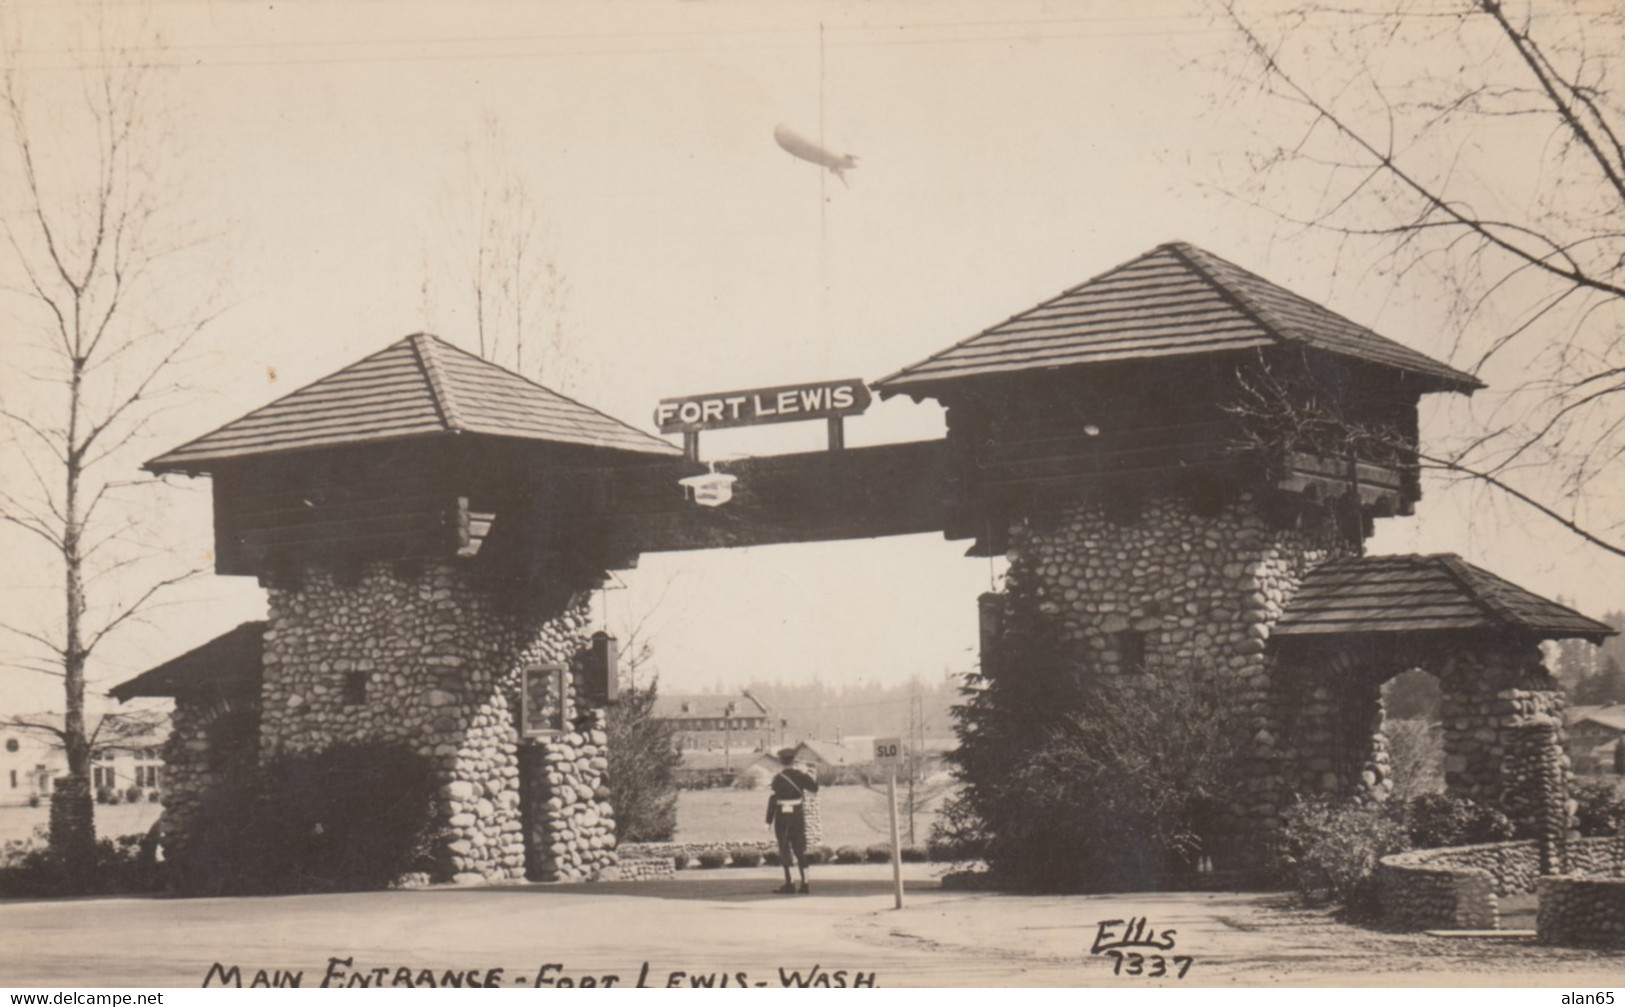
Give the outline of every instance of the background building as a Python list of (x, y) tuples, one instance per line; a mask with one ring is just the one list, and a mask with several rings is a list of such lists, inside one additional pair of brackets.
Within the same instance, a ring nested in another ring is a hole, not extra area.
[(657, 695), (654, 713), (655, 718), (673, 725), (675, 742), (680, 750), (738, 748), (766, 751), (774, 745), (778, 723), (763, 703), (747, 692), (736, 694)]

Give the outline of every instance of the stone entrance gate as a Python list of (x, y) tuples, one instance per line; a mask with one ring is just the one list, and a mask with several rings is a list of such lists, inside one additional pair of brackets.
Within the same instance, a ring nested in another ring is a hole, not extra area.
[[(1565, 830), (1559, 694), (1539, 666), (1537, 642), (1556, 637), (1599, 639), (1611, 629), (1452, 557), (1364, 557), (1375, 520), (1412, 511), (1419, 497), (1416, 406), (1424, 393), (1471, 393), (1480, 383), (1197, 248), (1179, 243), (1162, 246), (873, 385), (881, 395), (937, 400), (947, 411), (943, 440), (759, 458), (724, 466), (737, 480), (728, 505), (701, 509), (685, 498), (678, 481), (706, 470), (679, 448), (425, 335), (415, 335), (148, 463), (152, 471), (213, 477), (217, 572), (258, 577), (270, 607), (255, 654), (214, 642), (118, 688), (118, 696), (171, 695), (178, 700), (164, 831), (182, 851), (199, 806), (194, 793), (219, 775), (205, 712), (224, 698), (256, 712), (260, 758), (359, 740), (405, 746), (432, 760), (441, 787), (444, 881), (595, 877), (614, 863), (613, 794), (599, 718), (606, 691), (586, 661), (586, 598), (607, 572), (646, 552), (935, 532), (968, 543), (972, 555), (1005, 555), (1038, 585), (1038, 605), (1074, 645), (1075, 674), (1132, 676), (1226, 675), (1244, 698), (1236, 725), (1249, 744), (1247, 804), (1234, 810), (1246, 848), (1298, 794), (1382, 797), (1388, 785), (1379, 686), (1413, 666), (1434, 671), (1444, 687), (1450, 790), (1502, 804), (1530, 830)], [(540, 703), (553, 729), (528, 737), (518, 721), (528, 674), (570, 668)]]

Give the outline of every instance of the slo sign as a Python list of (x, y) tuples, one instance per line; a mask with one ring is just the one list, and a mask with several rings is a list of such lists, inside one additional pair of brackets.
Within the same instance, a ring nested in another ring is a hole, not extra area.
[(874, 762), (880, 767), (896, 767), (901, 766), (903, 759), (903, 751), (900, 738), (876, 738), (873, 743), (873, 750)]
[(838, 381), (814, 383), (663, 399), (657, 407), (654, 417), (656, 425), (662, 433), (687, 432), (863, 414), (871, 402), (869, 390), (861, 378)]

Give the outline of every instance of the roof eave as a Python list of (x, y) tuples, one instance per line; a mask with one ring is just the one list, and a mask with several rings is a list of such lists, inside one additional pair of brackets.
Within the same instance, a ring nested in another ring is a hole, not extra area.
[(653, 443), (647, 448), (517, 436), (510, 434), (487, 433), (476, 429), (453, 429), (430, 433), (413, 433), (345, 443), (304, 445), (298, 447), (255, 449), (247, 452), (182, 459), (171, 459), (173, 452), (148, 461), (142, 468), (156, 475), (181, 474), (193, 477), (211, 475), (220, 467), (278, 457), (305, 455), (325, 451), (363, 449), (378, 445), (420, 440), (427, 442), (469, 437), (533, 445), (566, 447), (613, 452), (631, 457), (655, 460), (681, 459), (684, 455), (681, 448), (647, 434)]
[(167, 453), (144, 464), (142, 468), (157, 475), (180, 474), (191, 476), (212, 475), (219, 466), (261, 460), (271, 457), (282, 457), (397, 443), (415, 440), (429, 441), (454, 438), (463, 432), (456, 430), (443, 430), (429, 433), (411, 433), (380, 437), (371, 440), (326, 444), (314, 444), (280, 448), (258, 448), (239, 453), (200, 456), (196, 458), (168, 461), (176, 452)]

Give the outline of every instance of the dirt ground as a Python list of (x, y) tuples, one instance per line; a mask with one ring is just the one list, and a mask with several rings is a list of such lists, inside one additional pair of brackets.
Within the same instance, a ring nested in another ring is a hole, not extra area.
[[(319, 985), (333, 958), (345, 975), (383, 968), (386, 981), (472, 969), (504, 986), (530, 986), (549, 963), (544, 979), (620, 976), (619, 984), (707, 981), (775, 985), (818, 971), (828, 981), (871, 975), (881, 986), (1015, 985), (1042, 986), (1471, 985), (1617, 985), (1620, 957), (1505, 940), (1452, 940), (1366, 931), (1339, 924), (1322, 912), (1294, 909), (1278, 896), (1216, 893), (1081, 897), (1025, 897), (940, 890), (929, 865), (907, 865), (908, 906), (893, 911), (888, 866), (817, 867), (812, 895), (774, 896), (777, 873), (767, 868), (687, 871), (672, 881), (447, 889), (276, 898), (51, 900), (0, 904), (0, 986), (199, 986), (213, 973), (252, 982), (257, 970), (299, 972), (303, 985)], [(1138, 937), (1162, 945), (1093, 950), (1105, 920), (1110, 938), (1120, 938), (1144, 918)], [(1160, 953), (1165, 976), (1151, 978)], [(1111, 949), (1124, 956), (1118, 975)]]

